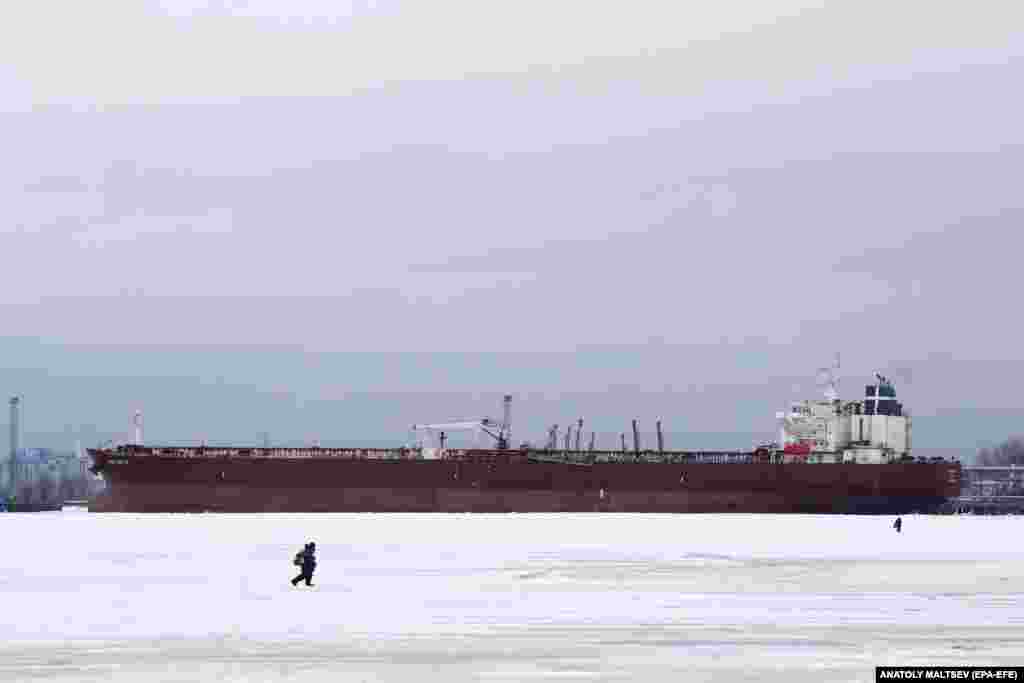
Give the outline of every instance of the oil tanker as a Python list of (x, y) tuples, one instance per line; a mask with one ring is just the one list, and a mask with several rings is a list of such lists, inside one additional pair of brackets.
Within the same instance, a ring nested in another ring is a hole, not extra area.
[[(276, 448), (143, 445), (139, 428), (134, 443), (89, 450), (93, 472), (107, 480), (105, 490), (89, 502), (91, 512), (521, 512), (798, 513), (897, 514), (938, 511), (948, 499), (960, 495), (961, 464), (939, 458), (924, 459), (911, 455), (911, 422), (888, 379), (877, 373), (861, 400), (840, 400), (831, 380), (824, 399), (799, 401), (777, 414), (779, 441), (737, 451), (685, 451), (664, 449), (659, 422), (657, 449), (641, 449), (635, 426), (632, 448), (601, 450), (580, 447), (578, 430), (574, 445), (567, 430), (563, 444), (553, 429), (545, 446), (511, 446), (510, 396), (505, 397), (504, 419), (414, 426), (415, 434), (437, 434), (439, 446), (429, 448), (422, 440), (399, 448)], [(446, 432), (470, 426), (494, 438), (491, 448), (446, 448)]]

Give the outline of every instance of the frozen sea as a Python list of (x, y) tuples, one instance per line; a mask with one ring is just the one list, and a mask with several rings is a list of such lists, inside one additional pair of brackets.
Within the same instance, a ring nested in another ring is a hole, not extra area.
[[(890, 517), (731, 515), (98, 515), (79, 513), (0, 514), (4, 551), (0, 559), (0, 681), (372, 681), (675, 680), (873, 681), (876, 665), (1024, 665), (1024, 517), (907, 516), (898, 535)], [(312, 588), (290, 586), (293, 556), (308, 539), (317, 542), (319, 564)]]

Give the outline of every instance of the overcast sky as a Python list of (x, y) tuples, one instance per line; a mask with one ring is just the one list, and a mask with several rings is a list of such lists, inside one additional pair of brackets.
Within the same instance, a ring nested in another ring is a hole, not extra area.
[(0, 259), (0, 393), (26, 396), (26, 438), (47, 445), (122, 433), (135, 406), (143, 407), (153, 439), (250, 439), (263, 430), (288, 439), (403, 439), (406, 424), (497, 412), (501, 392), (515, 392), (523, 438), (586, 413), (595, 428), (617, 434), (632, 418), (665, 420), (680, 439), (736, 442), (773, 435), (773, 412), (798, 395), (815, 396), (814, 370), (842, 351), (845, 394), (852, 398), (875, 369), (898, 373), (918, 445), (968, 447), (1021, 431), (1024, 361), (1018, 300), (1024, 169), (1024, 51), (1018, 2), (727, 0), (720, 2), (435, 2), (267, 0), (71, 3), (37, 0), (0, 7)]

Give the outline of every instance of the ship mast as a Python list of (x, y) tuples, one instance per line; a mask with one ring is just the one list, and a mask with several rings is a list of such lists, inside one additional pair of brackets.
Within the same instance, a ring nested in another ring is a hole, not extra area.
[(819, 387), (823, 387), (826, 400), (834, 402), (839, 399), (838, 385), (839, 381), (840, 355), (837, 351), (831, 367), (819, 368), (817, 375), (817, 382)]
[(134, 445), (139, 446), (143, 446), (143, 416), (141, 410), (136, 410), (133, 416), (133, 420), (132, 421), (134, 429)]

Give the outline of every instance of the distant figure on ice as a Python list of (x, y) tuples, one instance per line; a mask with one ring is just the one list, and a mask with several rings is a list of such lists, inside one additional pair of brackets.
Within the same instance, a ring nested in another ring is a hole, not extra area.
[(290, 581), (295, 587), (300, 581), (305, 580), (307, 586), (312, 586), (311, 582), (316, 565), (315, 556), (315, 543), (311, 542), (306, 544), (303, 550), (296, 554), (294, 564), (301, 567), (301, 573)]
[(902, 521), (900, 517), (898, 517), (895, 521), (893, 525), (894, 528), (896, 529), (897, 533), (901, 533)]

